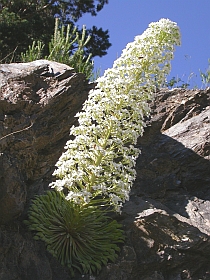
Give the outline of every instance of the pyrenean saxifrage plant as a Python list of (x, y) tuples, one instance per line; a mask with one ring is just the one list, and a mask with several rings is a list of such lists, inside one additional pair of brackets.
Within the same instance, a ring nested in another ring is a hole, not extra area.
[(112, 205), (119, 213), (123, 202), (129, 199), (129, 192), (136, 175), (134, 168), (136, 159), (139, 154), (139, 150), (134, 147), (138, 137), (144, 132), (144, 116), (149, 114), (150, 110), (147, 101), (152, 99), (155, 90), (157, 86), (161, 86), (165, 81), (166, 76), (170, 70), (170, 62), (173, 57), (173, 54), (175, 45), (180, 45), (180, 33), (177, 24), (167, 19), (162, 19), (158, 22), (155, 22), (150, 24), (148, 29), (141, 35), (136, 37), (134, 42), (128, 44), (124, 50), (120, 58), (115, 61), (113, 67), (105, 72), (104, 76), (98, 79), (98, 89), (91, 91), (88, 99), (84, 104), (82, 111), (75, 116), (78, 117), (79, 126), (71, 128), (70, 132), (75, 138), (67, 142), (66, 147), (66, 152), (63, 153), (56, 165), (58, 167), (53, 174), (57, 177), (57, 180), (49, 185), (59, 191), (67, 190), (66, 200), (71, 200), (79, 204), (85, 204), (97, 198), (102, 197)]
[(98, 88), (90, 93), (88, 99), (84, 104), (82, 111), (77, 114), (79, 125), (71, 128), (70, 133), (75, 138), (67, 142), (65, 151), (56, 164), (57, 168), (54, 174), (58, 179), (49, 185), (57, 191), (50, 194), (36, 198), (29, 213), (29, 219), (30, 229), (36, 231), (36, 237), (46, 242), (49, 251), (63, 263), (71, 268), (90, 273), (100, 271), (101, 265), (115, 259), (118, 245), (124, 238), (117, 222), (109, 221), (107, 213), (110, 209), (120, 212), (123, 203), (129, 199), (129, 193), (136, 174), (134, 167), (139, 151), (135, 146), (138, 137), (143, 134), (145, 123), (143, 117), (149, 115), (150, 110), (147, 102), (152, 99), (156, 88), (164, 84), (166, 76), (170, 70), (170, 60), (172, 59), (175, 45), (180, 45), (180, 32), (176, 24), (167, 19), (162, 19), (158, 22), (151, 23), (146, 31), (141, 35), (136, 37), (133, 43), (128, 44), (120, 58), (115, 61), (112, 69), (108, 69), (103, 76), (97, 80)]

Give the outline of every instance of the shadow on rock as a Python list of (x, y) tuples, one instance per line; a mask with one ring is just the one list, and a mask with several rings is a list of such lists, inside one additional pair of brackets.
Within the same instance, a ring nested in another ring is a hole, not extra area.
[(144, 136), (138, 140), (138, 146), (142, 151), (136, 164), (137, 177), (130, 195), (130, 201), (125, 203), (120, 219), (126, 232), (127, 240), (122, 250), (117, 264), (108, 266), (96, 279), (101, 280), (121, 280), (153, 280), (210, 279), (209, 259), (210, 255), (210, 170), (209, 153), (210, 149), (209, 140), (210, 122), (209, 91), (188, 91), (176, 90), (172, 92), (160, 92), (152, 106), (152, 118), (148, 121)]

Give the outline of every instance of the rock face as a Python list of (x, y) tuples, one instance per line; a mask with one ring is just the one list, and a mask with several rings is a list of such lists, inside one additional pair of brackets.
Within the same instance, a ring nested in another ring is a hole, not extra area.
[(90, 85), (89, 86), (82, 74), (76, 74), (72, 68), (55, 62), (49, 62), (44, 60), (41, 60), (29, 63), (1, 65), (0, 70), (1, 86), (0, 99), (0, 178), (1, 182), (0, 187), (0, 223), (5, 223), (18, 217), (23, 212), (27, 198), (34, 195), (34, 190), (40, 194), (51, 179), (51, 176), (55, 163), (62, 151), (69, 134), (69, 129), (74, 121), (74, 115), (81, 107), (87, 96)]
[[(148, 120), (144, 135), (137, 143), (142, 152), (137, 163), (137, 178), (130, 195), (130, 201), (125, 204), (122, 215), (116, 218), (123, 224), (127, 239), (120, 252), (118, 261), (103, 268), (99, 276), (78, 275), (73, 279), (118, 280), (147, 280), (210, 279), (210, 268), (209, 264), (210, 252), (210, 154), (210, 90), (161, 89), (156, 95), (155, 100), (151, 103), (152, 117)], [(51, 181), (55, 163), (63, 151), (64, 146), (69, 137), (69, 128), (76, 122), (74, 116), (85, 100), (90, 89), (94, 88), (94, 84), (88, 84), (83, 75), (75, 73), (73, 69), (65, 65), (47, 61), (37, 61), (26, 64), (18, 64), (0, 65), (0, 213), (0, 280), (68, 280), (72, 279), (69, 274), (46, 250), (44, 244), (33, 240), (32, 235), (23, 224), (31, 198), (47, 189)]]
[(166, 280), (189, 279), (210, 279), (210, 268), (209, 264), (210, 250), (210, 161), (210, 90), (203, 91), (175, 89), (171, 91), (164, 89), (157, 93), (155, 100), (151, 105), (152, 109), (152, 117), (149, 121), (143, 137), (139, 139), (138, 145), (142, 152), (137, 163), (137, 179), (131, 192), (130, 201), (125, 204), (121, 219), (128, 237), (127, 242), (123, 248), (117, 264), (111, 264), (109, 268), (105, 268), (97, 280), (113, 279), (131, 280), (137, 279), (142, 280), (157, 279)]

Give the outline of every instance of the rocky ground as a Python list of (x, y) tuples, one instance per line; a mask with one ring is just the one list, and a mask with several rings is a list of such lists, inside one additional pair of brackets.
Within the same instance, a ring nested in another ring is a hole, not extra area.
[[(138, 146), (142, 151), (137, 163), (137, 178), (131, 192), (130, 201), (125, 204), (121, 216), (116, 217), (123, 225), (126, 235), (126, 241), (121, 250), (117, 262), (104, 267), (98, 276), (76, 275), (75, 280), (149, 280), (210, 279), (210, 143), (210, 90), (160, 89), (151, 105), (152, 111), (151, 118), (147, 120), (147, 126), (143, 137), (139, 139)], [(62, 267), (46, 250), (42, 242), (33, 240), (32, 235), (23, 224), (31, 199), (34, 195), (43, 193), (51, 181), (55, 163), (61, 154), (69, 135), (69, 129), (76, 121), (73, 116), (80, 110), (89, 90), (95, 86), (87, 82), (82, 74), (76, 74), (71, 67), (45, 61), (26, 64), (0, 65), (0, 208), (0, 280), (71, 280), (68, 270)]]

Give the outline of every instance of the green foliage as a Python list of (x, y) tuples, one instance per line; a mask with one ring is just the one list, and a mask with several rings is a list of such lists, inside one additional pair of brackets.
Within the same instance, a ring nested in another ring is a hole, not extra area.
[[(1, 1), (2, 6), (0, 12), (0, 60), (6, 63), (13, 62), (20, 62), (20, 53), (25, 52), (29, 45), (38, 40), (43, 42), (50, 41), (50, 34), (52, 34), (54, 25), (54, 21), (53, 14), (47, 13), (46, 9), (43, 9), (41, 4), (37, 4), (37, 1), (33, 0), (26, 0), (8, 1), (4, 0), (6, 1)], [(11, 53), (10, 57), (7, 55)]]
[(70, 25), (67, 26), (66, 35), (65, 32), (65, 26), (63, 25), (61, 26), (61, 30), (59, 30), (59, 22), (58, 18), (56, 18), (55, 23), (54, 35), (51, 40), (49, 44), (49, 55), (47, 58), (50, 60), (55, 60), (55, 61), (63, 63), (64, 61), (68, 62), (65, 64), (68, 64), (69, 60), (69, 53), (72, 46), (78, 39), (78, 33), (76, 32), (76, 28), (75, 26), (71, 34), (70, 33)]
[(165, 83), (165, 86), (171, 88), (175, 87), (187, 89), (186, 88), (189, 86), (191, 85), (189, 83), (185, 83), (182, 79), (181, 81), (181, 78), (172, 77), (169, 81)]
[[(62, 21), (65, 24), (75, 25), (77, 21), (83, 14), (88, 13), (95, 16), (103, 7), (104, 5), (108, 3), (108, 0), (79, 0), (75, 1), (67, 0), (69, 1), (41, 0), (16, 0), (14, 1), (2, 0), (0, 4), (0, 61), (5, 63), (16, 62), (20, 62), (20, 53), (25, 53), (29, 45), (32, 45), (34, 41), (39, 41), (43, 43), (44, 47), (42, 51), (44, 57), (49, 53), (47, 48), (54, 28), (54, 16), (57, 15)], [(87, 30), (86, 33), (86, 38), (90, 35), (91, 39), (87, 44), (85, 52), (86, 58), (92, 52), (92, 57), (97, 56), (102, 56), (106, 54), (106, 50), (110, 47), (108, 31), (104, 31), (95, 27)], [(78, 30), (79, 35), (81, 36), (83, 30)]]
[(102, 265), (106, 265), (108, 261), (114, 261), (117, 256), (116, 252), (119, 251), (118, 244), (124, 241), (123, 231), (119, 228), (122, 226), (114, 220), (111, 220), (102, 209), (90, 204), (81, 206), (66, 200), (62, 192), (48, 191), (45, 195), (37, 196), (34, 200), (29, 211), (29, 220), (25, 221), (31, 231), (35, 231), (35, 239), (44, 241), (49, 252), (60, 261), (61, 264), (68, 266), (73, 275), (75, 270), (86, 273), (98, 273), (100, 270)]
[[(51, 39), (51, 40), (48, 44), (48, 55), (44, 57), (46, 59), (66, 64), (74, 68), (76, 72), (84, 73), (87, 78), (91, 78), (93, 69), (93, 64), (90, 59), (91, 55), (90, 53), (87, 58), (85, 55), (85, 47), (90, 40), (90, 36), (86, 37), (86, 30), (84, 25), (81, 37), (75, 26), (72, 30), (69, 23), (66, 28), (63, 24), (59, 29), (59, 20), (60, 19), (56, 18), (55, 23), (54, 34)], [(33, 43), (25, 53), (21, 53), (21, 61), (25, 62), (43, 58), (43, 54), (44, 44), (39, 41), (36, 44), (35, 40)], [(72, 54), (70, 56), (70, 51), (75, 48), (76, 48)]]
[(42, 42), (38, 41), (37, 44), (34, 40), (31, 46), (30, 45), (28, 49), (25, 53), (21, 53), (21, 58), (22, 62), (27, 62), (37, 60), (41, 58), (42, 57), (42, 53), (44, 48), (44, 44)]
[(202, 83), (204, 86), (205, 87), (210, 86), (210, 58), (208, 61), (209, 65), (205, 73), (200, 70), (200, 75), (202, 82)]
[[(74, 68), (76, 72), (81, 72), (85, 74), (88, 79), (92, 75), (93, 65), (90, 60), (91, 54), (88, 55), (88, 57), (85, 57), (85, 50), (84, 52), (85, 47), (90, 40), (90, 36), (86, 37), (85, 38), (86, 32), (85, 26), (83, 26), (82, 35), (80, 36), (75, 26), (71, 33), (71, 27), (68, 23), (65, 33), (65, 26), (63, 25), (61, 26), (61, 30), (59, 30), (59, 21), (60, 20), (56, 19), (55, 26), (54, 35), (49, 44), (49, 55), (46, 59), (52, 60), (69, 65)], [(76, 44), (76, 50), (70, 56), (70, 51), (74, 48), (74, 44)]]

